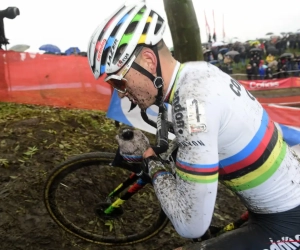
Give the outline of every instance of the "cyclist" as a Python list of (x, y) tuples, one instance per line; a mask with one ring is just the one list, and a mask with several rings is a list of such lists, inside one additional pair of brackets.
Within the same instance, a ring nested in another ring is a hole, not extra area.
[(143, 110), (154, 104), (160, 105), (162, 101), (172, 104), (172, 116), (177, 142), (179, 146), (176, 159), (176, 175), (171, 174), (160, 162), (152, 160), (155, 154), (151, 148), (134, 146), (144, 141), (143, 145), (149, 145), (144, 135), (125, 142), (117, 136), (121, 153), (126, 158), (133, 160), (148, 159), (148, 170), (157, 196), (163, 209), (180, 235), (187, 238), (197, 238), (203, 235), (211, 223), (217, 192), (218, 180), (222, 181), (225, 185), (236, 193), (249, 211), (249, 222), (246, 226), (209, 240), (178, 249), (254, 249), (299, 249), (300, 242), (300, 164), (295, 154), (288, 146), (266, 112), (255, 98), (235, 80), (211, 64), (204, 62), (190, 62), (181, 64), (174, 59), (162, 39), (166, 24), (162, 17), (142, 1), (130, 4), (126, 4), (119, 8), (96, 29), (89, 42), (88, 53), (89, 64), (96, 79), (107, 73), (105, 80), (118, 91), (120, 97), (127, 97)]

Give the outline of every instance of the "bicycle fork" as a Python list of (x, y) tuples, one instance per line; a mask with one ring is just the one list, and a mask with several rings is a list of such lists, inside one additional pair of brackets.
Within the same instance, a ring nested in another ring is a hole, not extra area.
[(122, 183), (111, 192), (108, 196), (108, 200), (110, 201), (110, 199), (118, 195), (127, 188), (131, 185), (132, 185), (121, 197), (116, 199), (109, 207), (104, 210), (104, 213), (109, 216), (110, 215), (126, 201), (130, 199), (133, 195), (143, 188), (148, 182), (142, 179), (134, 173), (132, 173), (129, 178)]

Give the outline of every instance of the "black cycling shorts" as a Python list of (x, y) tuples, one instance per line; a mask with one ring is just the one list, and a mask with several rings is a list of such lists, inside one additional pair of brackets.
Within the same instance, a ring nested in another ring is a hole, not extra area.
[(291, 210), (274, 214), (256, 214), (249, 211), (249, 219), (248, 223), (240, 228), (223, 234), (218, 237), (207, 240), (203, 242), (193, 244), (183, 247), (184, 250), (295, 250), (300, 249), (300, 206), (299, 206)]

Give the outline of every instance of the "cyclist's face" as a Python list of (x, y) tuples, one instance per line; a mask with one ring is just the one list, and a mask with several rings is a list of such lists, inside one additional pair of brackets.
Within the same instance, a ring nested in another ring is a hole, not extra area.
[[(126, 88), (127, 92), (125, 94), (119, 93), (120, 98), (126, 96), (132, 101), (137, 104), (141, 109), (145, 109), (152, 105), (155, 101), (155, 98), (157, 94), (157, 90), (150, 79), (142, 74), (136, 70), (131, 67), (125, 77), (127, 81)], [(137, 63), (148, 71), (155, 76), (155, 72), (156, 66), (153, 62), (153, 57), (154, 53), (149, 49), (145, 48), (142, 51), (136, 62)]]

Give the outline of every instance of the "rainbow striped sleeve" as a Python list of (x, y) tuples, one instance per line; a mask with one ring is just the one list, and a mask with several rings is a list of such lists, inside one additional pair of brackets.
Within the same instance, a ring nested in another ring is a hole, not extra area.
[(276, 127), (265, 111), (264, 111), (260, 128), (253, 138), (246, 147), (236, 154), (226, 159), (220, 161), (220, 180), (225, 182), (224, 183), (234, 191), (244, 191), (255, 187), (263, 183), (270, 178), (280, 166), (285, 156), (287, 150), (286, 145)]
[(182, 161), (179, 159), (177, 159), (176, 168), (176, 172), (178, 176), (182, 179), (186, 181), (197, 183), (204, 183), (202, 184), (212, 183), (218, 181), (218, 172), (219, 168), (217, 163), (215, 164), (203, 165), (205, 164), (193, 164)]

